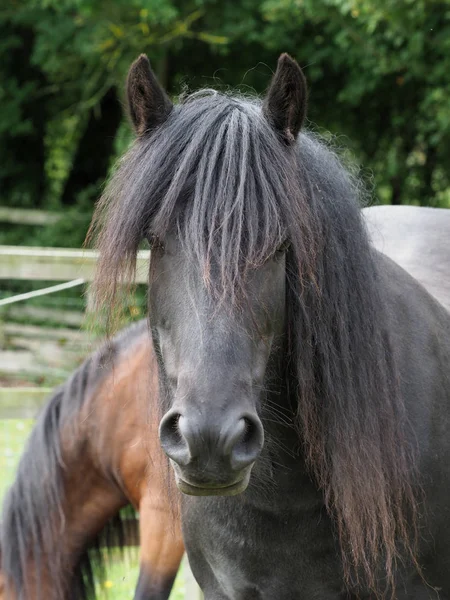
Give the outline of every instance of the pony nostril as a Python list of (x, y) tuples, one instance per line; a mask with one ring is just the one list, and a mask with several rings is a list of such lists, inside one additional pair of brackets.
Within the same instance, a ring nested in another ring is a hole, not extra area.
[(231, 454), (231, 462), (233, 469), (241, 469), (249, 465), (255, 461), (261, 451), (264, 441), (264, 435), (262, 426), (259, 419), (245, 416), (240, 421), (244, 426), (243, 431), (235, 441)]
[(190, 458), (189, 448), (185, 438), (180, 429), (180, 420), (182, 416), (180, 413), (174, 412), (170, 412), (165, 415), (161, 421), (159, 429), (159, 433), (161, 445), (166, 454), (173, 460), (180, 465), (184, 465), (188, 463)]
[(242, 438), (242, 442), (243, 444), (247, 444), (251, 443), (252, 440), (256, 434), (256, 426), (249, 418), (245, 417), (243, 419), (245, 426), (244, 434)]
[(164, 425), (166, 438), (167, 441), (174, 444), (178, 444), (182, 442), (182, 438), (181, 433), (179, 427), (179, 421), (181, 416), (178, 412), (174, 414), (169, 416), (167, 420)]

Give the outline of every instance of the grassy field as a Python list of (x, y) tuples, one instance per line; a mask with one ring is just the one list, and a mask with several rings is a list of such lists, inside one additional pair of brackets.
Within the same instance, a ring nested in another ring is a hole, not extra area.
[(12, 420), (0, 420), (0, 499), (2, 499), (5, 492), (13, 480), (16, 467), (26, 440), (33, 426), (33, 420), (29, 419), (23, 420), (10, 419)]
[[(127, 549), (123, 558), (117, 553), (112, 555), (108, 563), (105, 577), (98, 581), (98, 599), (103, 600), (125, 600), (133, 598), (134, 590), (138, 575), (138, 549)], [(13, 480), (16, 466), (28, 435), (33, 425), (33, 420), (14, 420), (0, 420), (0, 501), (6, 490)], [(174, 600), (185, 600), (184, 582), (180, 571), (170, 598)]]
[[(134, 590), (138, 575), (137, 555), (137, 551), (132, 551), (129, 555), (122, 560), (118, 558), (114, 560), (108, 565), (106, 580), (98, 582), (98, 591), (97, 595), (100, 600), (125, 600), (133, 598)], [(180, 570), (169, 600), (185, 600), (184, 582), (182, 575), (182, 570)]]

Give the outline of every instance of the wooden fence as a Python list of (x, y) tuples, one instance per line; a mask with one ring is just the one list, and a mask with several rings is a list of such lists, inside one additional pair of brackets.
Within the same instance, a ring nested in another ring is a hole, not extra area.
[[(49, 248), (40, 248), (5, 246), (0, 246), (0, 280), (9, 280), (13, 279), (30, 280), (64, 281), (81, 278), (88, 282), (92, 280), (96, 261), (98, 256), (95, 251)], [(23, 418), (35, 418), (51, 392), (51, 388), (13, 387), (0, 387), (0, 419)], [(185, 588), (186, 600), (200, 600), (203, 596), (200, 589), (195, 581), (185, 557), (184, 570)], [(137, 275), (137, 282), (143, 282), (147, 280), (149, 252), (139, 252)], [(135, 529), (135, 525), (131, 524), (131, 530)], [(2, 216), (0, 211), (0, 221)]]
[[(67, 281), (82, 278), (87, 282), (92, 281), (98, 254), (95, 250), (78, 250), (58, 248), (25, 247), (19, 246), (0, 246), (0, 279), (36, 280), (57, 281)], [(138, 254), (136, 278), (136, 283), (145, 283), (148, 279), (148, 264), (150, 251), (142, 251)]]
[[(57, 223), (64, 218), (65, 215), (61, 213), (32, 209), (15, 208), (7, 206), (0, 206), (0, 222), (12, 224), (29, 225), (42, 225), (40, 226), (51, 225)], [(77, 215), (71, 215), (71, 219), (78, 218), (84, 221), (90, 217), (86, 214), (79, 214)]]

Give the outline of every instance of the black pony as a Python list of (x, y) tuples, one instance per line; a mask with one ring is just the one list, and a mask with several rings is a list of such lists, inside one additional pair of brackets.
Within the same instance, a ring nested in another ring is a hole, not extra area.
[(145, 55), (131, 66), (127, 86), (130, 114), (139, 138), (121, 163), (98, 207), (93, 229), (98, 232), (101, 255), (95, 284), (99, 305), (117, 306), (117, 289), (132, 276), (139, 243), (147, 237), (152, 248), (149, 282), (150, 323), (158, 361), (163, 417), (160, 426), (160, 441), (172, 464), (182, 497), (182, 516), (185, 541), (192, 569), (208, 600), (371, 598), (386, 595), (408, 599), (450, 598), (450, 459), (450, 315), (409, 275), (370, 246), (360, 212), (361, 186), (326, 146), (308, 132), (299, 133), (305, 117), (307, 91), (304, 77), (296, 61), (283, 54), (264, 102), (204, 90), (187, 97), (174, 107), (153, 75)]

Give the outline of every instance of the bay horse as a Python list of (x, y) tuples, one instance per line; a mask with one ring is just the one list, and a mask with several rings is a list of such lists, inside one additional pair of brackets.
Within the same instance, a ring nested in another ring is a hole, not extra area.
[(400, 599), (450, 598), (449, 432), (450, 420), (450, 314), (400, 267), (371, 247), (360, 211), (361, 184), (322, 141), (303, 128), (307, 101), (306, 79), (296, 61), (283, 54), (263, 102), (205, 90), (186, 96), (175, 107), (155, 78), (144, 54), (130, 68), (127, 83), (129, 113), (137, 134), (136, 142), (121, 162), (98, 206), (91, 231), (101, 252), (94, 287), (99, 307), (120, 308), (117, 291), (131, 279), (140, 242), (147, 238), (152, 250), (149, 277), (149, 317), (159, 374), (160, 442), (172, 465), (181, 498), (182, 531), (192, 570), (208, 600), (333, 599), (392, 597)]
[(138, 600), (167, 600), (184, 551), (176, 510), (169, 502), (167, 478), (157, 434), (156, 391), (154, 356), (149, 339), (147, 322), (143, 321), (130, 327), (87, 359), (53, 395), (37, 420), (19, 464), (15, 480), (5, 498), (0, 533), (0, 599), (5, 600), (76, 600), (95, 597), (94, 566), (101, 566), (103, 554), (101, 547), (121, 546), (124, 541), (124, 525), (119, 510), (128, 505), (139, 511), (140, 555), (140, 571), (134, 598)]

